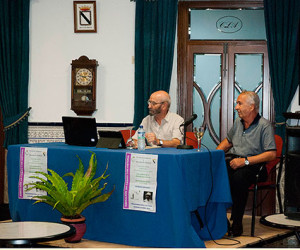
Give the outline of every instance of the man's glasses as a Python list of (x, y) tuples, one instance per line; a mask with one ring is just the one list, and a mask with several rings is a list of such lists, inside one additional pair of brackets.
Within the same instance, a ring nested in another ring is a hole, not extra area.
[(148, 105), (152, 104), (150, 105), (154, 106), (158, 104), (163, 104), (164, 102), (157, 103), (157, 102), (152, 101), (148, 100), (147, 103)]

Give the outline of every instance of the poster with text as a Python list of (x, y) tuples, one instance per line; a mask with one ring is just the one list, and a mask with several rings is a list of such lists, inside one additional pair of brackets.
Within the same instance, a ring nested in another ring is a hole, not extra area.
[(47, 195), (47, 192), (37, 189), (33, 189), (29, 191), (26, 191), (26, 185), (32, 183), (38, 180), (34, 178), (30, 178), (30, 176), (38, 176), (45, 179), (43, 175), (35, 173), (37, 171), (47, 173), (47, 148), (24, 147), (20, 147), (20, 168), (18, 194), (19, 199), (30, 199), (35, 196)]
[(149, 212), (156, 212), (156, 199), (157, 177), (157, 171), (158, 155), (145, 154), (127, 153), (125, 161), (125, 177), (123, 197), (123, 209), (135, 210)]

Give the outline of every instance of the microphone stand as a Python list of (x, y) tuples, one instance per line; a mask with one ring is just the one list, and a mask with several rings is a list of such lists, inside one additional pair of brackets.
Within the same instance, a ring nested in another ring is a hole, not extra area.
[(183, 145), (179, 145), (178, 144), (177, 149), (193, 149), (193, 146), (189, 145), (186, 145), (186, 138), (187, 126), (184, 125), (184, 138)]

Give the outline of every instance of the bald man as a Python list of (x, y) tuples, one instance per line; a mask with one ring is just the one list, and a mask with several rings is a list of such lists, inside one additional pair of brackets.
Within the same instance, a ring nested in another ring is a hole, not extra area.
[(232, 154), (226, 161), (233, 203), (231, 213), (231, 217), (233, 220), (232, 228), (229, 222), (229, 234), (232, 233), (234, 237), (239, 236), (243, 233), (243, 228), (242, 221), (248, 195), (248, 188), (255, 183), (257, 173), (260, 172), (260, 177), (259, 181), (265, 181), (267, 177), (267, 171), (265, 167), (265, 163), (276, 158), (276, 147), (274, 135), (274, 130), (270, 122), (259, 115), (259, 97), (255, 92), (249, 91), (243, 91), (237, 98), (235, 109), (238, 113), (239, 117), (235, 121), (233, 126), (228, 133), (226, 138), (216, 148)]
[[(148, 103), (149, 115), (143, 119), (141, 124), (146, 132), (145, 136), (149, 144), (154, 145), (165, 147), (176, 147), (181, 144), (183, 136), (183, 132), (180, 128), (180, 125), (185, 121), (182, 117), (177, 114), (170, 112), (169, 110), (171, 103), (170, 95), (166, 92), (161, 90), (152, 93), (147, 103)], [(137, 132), (133, 137), (137, 145)]]

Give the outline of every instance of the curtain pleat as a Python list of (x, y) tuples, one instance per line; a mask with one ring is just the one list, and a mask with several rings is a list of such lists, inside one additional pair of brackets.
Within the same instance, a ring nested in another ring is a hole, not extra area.
[(28, 143), (28, 128), (27, 117), (29, 113), (28, 104), (28, 87), (29, 65), (29, 16), (30, 0), (1, 0), (0, 3), (0, 105), (3, 118), (5, 133), (5, 137), (4, 148), (11, 144), (24, 143)]
[(282, 113), (286, 112), (290, 104), (299, 84), (299, 28), (300, 6), (300, 0), (264, 0), (264, 6), (266, 29), (269, 59), (271, 82), (275, 106), (275, 111), (276, 133), (284, 139), (285, 135), (285, 119)]
[(149, 97), (154, 91), (161, 90), (169, 91), (172, 72), (176, 29), (177, 7), (177, 0), (160, 0), (154, 1), (136, 0), (135, 36), (135, 93), (134, 116), (134, 126), (137, 127), (143, 118), (148, 114), (147, 101)]

